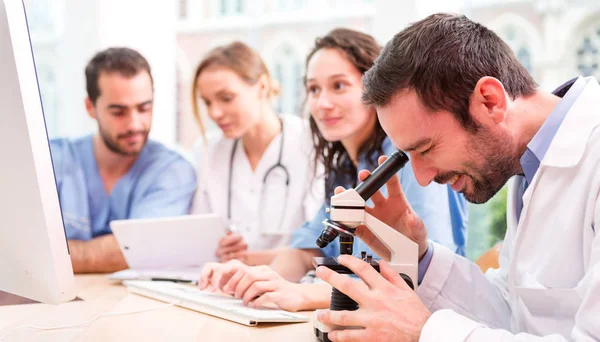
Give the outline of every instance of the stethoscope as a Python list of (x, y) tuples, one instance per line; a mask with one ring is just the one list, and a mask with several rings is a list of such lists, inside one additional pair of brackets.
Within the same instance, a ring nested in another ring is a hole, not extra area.
[[(284, 128), (282, 120), (280, 118), (281, 126), (281, 141), (277, 163), (270, 167), (265, 174), (262, 181), (264, 189), (268, 176), (276, 169), (280, 169), (284, 172), (285, 176), (285, 183), (286, 189), (289, 189), (290, 176), (288, 171), (286, 167), (281, 163), (283, 150), (284, 138)], [(231, 151), (229, 164), (228, 187), (227, 217), (230, 223), (231, 221), (232, 178), (233, 174), (234, 158), (236, 150), (238, 145), (239, 139), (235, 139), (234, 143)], [(287, 202), (287, 198), (283, 201)], [(283, 212), (281, 216), (283, 218)]]

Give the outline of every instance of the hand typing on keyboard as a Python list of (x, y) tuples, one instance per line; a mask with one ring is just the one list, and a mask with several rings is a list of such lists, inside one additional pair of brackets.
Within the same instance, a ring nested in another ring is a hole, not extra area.
[[(284, 279), (276, 272), (268, 266), (248, 266), (235, 260), (224, 263), (212, 263), (206, 264), (202, 271), (198, 285), (201, 290), (218, 290), (242, 300), (243, 304), (254, 308), (275, 306), (287, 311), (302, 311), (328, 307), (329, 296), (331, 289), (327, 284), (319, 284), (315, 286), (293, 283)], [(324, 298), (317, 303), (313, 298)]]
[(208, 314), (237, 322), (248, 325), (255, 325), (259, 322), (304, 322), (308, 320), (306, 316), (296, 314), (280, 310), (259, 309), (246, 307), (241, 300), (228, 295), (220, 294), (208, 291), (202, 291), (197, 288), (180, 284), (169, 282), (159, 282), (129, 281), (125, 283), (132, 292), (163, 301), (173, 302), (177, 305)]

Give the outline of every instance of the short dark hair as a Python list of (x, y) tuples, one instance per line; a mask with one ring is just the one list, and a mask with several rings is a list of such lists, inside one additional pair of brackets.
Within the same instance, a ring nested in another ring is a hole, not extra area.
[(445, 110), (451, 112), (464, 128), (471, 131), (476, 131), (479, 125), (469, 113), (469, 105), (470, 97), (477, 83), (482, 77), (490, 76), (498, 79), (512, 99), (534, 94), (538, 86), (526, 69), (516, 58), (510, 47), (492, 31), (480, 24), (472, 21), (463, 15), (438, 13), (412, 24), (397, 34), (387, 43), (374, 65), (363, 77), (363, 100), (367, 105), (382, 106), (389, 104), (393, 97), (401, 91), (413, 89), (424, 106), (432, 111)]
[(89, 61), (85, 69), (86, 85), (87, 93), (92, 103), (95, 103), (100, 94), (98, 82), (99, 77), (102, 72), (117, 72), (126, 77), (132, 77), (143, 71), (148, 72), (153, 86), (153, 79), (149, 64), (145, 58), (137, 51), (126, 47), (112, 47), (99, 52)]

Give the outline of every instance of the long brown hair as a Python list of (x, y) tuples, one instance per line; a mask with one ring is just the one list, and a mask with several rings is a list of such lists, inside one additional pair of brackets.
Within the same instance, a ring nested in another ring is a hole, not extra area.
[(235, 41), (227, 45), (217, 47), (208, 52), (200, 62), (194, 74), (192, 89), (192, 104), (194, 117), (198, 124), (203, 137), (205, 137), (206, 129), (201, 117), (199, 106), (197, 80), (202, 72), (211, 67), (223, 67), (231, 70), (246, 82), (251, 85), (256, 84), (262, 75), (266, 75), (269, 81), (269, 97), (278, 95), (279, 89), (270, 76), (270, 74), (264, 62), (258, 52), (242, 42)]
[[(321, 49), (327, 48), (340, 50), (352, 64), (363, 74), (372, 67), (381, 50), (380, 46), (373, 37), (361, 32), (343, 28), (333, 30), (326, 35), (315, 40), (315, 44), (306, 59), (306, 68), (315, 53)], [(331, 142), (324, 139), (311, 114), (310, 119), (310, 125), (315, 151), (315, 166), (320, 162), (324, 165), (326, 193), (327, 200), (333, 192), (335, 179), (330, 178), (334, 172), (337, 177), (348, 177), (357, 183), (357, 170), (353, 163), (348, 163), (349, 156), (340, 141)], [(378, 120), (376, 119), (375, 128), (367, 140), (359, 147), (358, 156), (366, 152), (368, 167), (375, 167), (377, 156), (383, 154), (382, 142), (387, 137)], [(306, 75), (304, 81), (306, 85)]]

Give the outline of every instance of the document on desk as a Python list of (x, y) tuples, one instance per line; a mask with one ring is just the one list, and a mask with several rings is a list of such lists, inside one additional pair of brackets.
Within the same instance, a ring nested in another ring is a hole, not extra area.
[(199, 278), (201, 268), (195, 267), (196, 268), (174, 269), (137, 269), (139, 270), (129, 269), (123, 270), (109, 275), (109, 279), (122, 281), (129, 280), (142, 280), (165, 281), (169, 281), (187, 283), (196, 284)]

